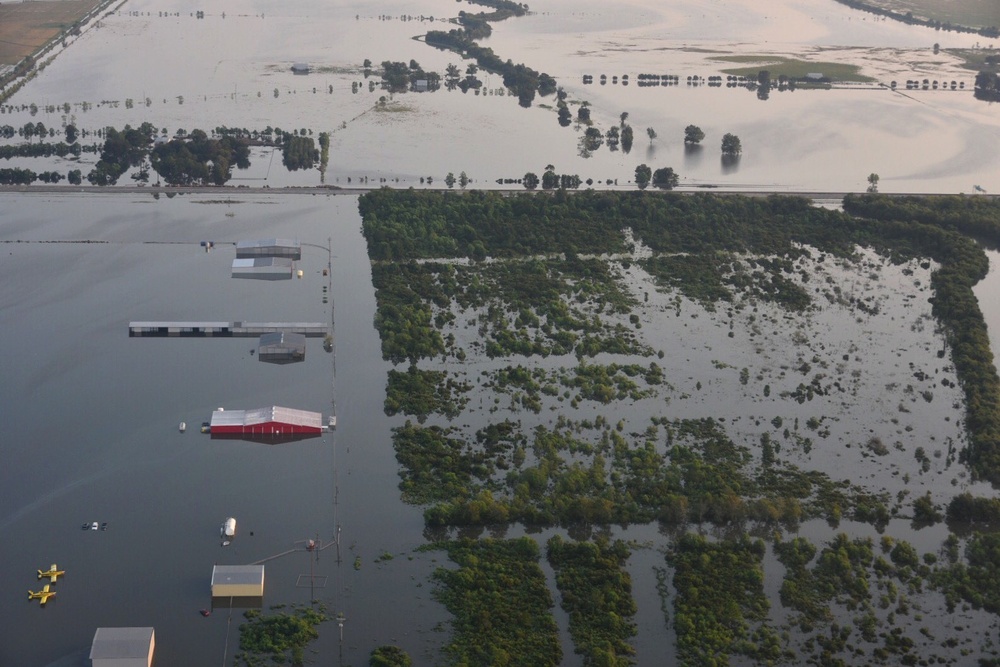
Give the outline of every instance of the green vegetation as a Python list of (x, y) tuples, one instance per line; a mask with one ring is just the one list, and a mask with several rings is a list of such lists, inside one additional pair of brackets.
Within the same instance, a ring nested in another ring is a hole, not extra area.
[(547, 542), (547, 558), (556, 573), (556, 581), (560, 594), (562, 608), (569, 614), (571, 634), (578, 653), (584, 655), (584, 665), (588, 667), (623, 667), (634, 663), (630, 658), (636, 652), (628, 642), (637, 633), (632, 619), (637, 609), (631, 594), (631, 577), (623, 569), (630, 554), (628, 546), (620, 540), (610, 544), (605, 540), (600, 540), (595, 544), (584, 542), (569, 543), (556, 535)]
[(727, 133), (723, 137), (721, 145), (722, 154), (725, 156), (736, 156), (742, 154), (742, 146), (739, 137), (731, 133)]
[(488, 22), (503, 20), (512, 16), (521, 16), (527, 12), (527, 5), (503, 0), (477, 0), (476, 4), (493, 7), (497, 10), (492, 13), (469, 14), (462, 11), (459, 18), (460, 28), (447, 31), (430, 31), (425, 36), (426, 43), (439, 48), (451, 50), (465, 57), (470, 57), (476, 60), (478, 67), (490, 72), (502, 75), (504, 85), (518, 97), (521, 106), (529, 108), (537, 92), (543, 96), (555, 93), (557, 86), (555, 79), (545, 73), (541, 73), (523, 64), (515, 64), (509, 59), (505, 61), (495, 54), (491, 48), (480, 46), (476, 41), (490, 36), (492, 29)]
[(838, 82), (849, 82), (864, 83), (876, 81), (870, 77), (860, 74), (861, 68), (856, 65), (823, 61), (809, 61), (769, 54), (758, 55), (736, 55), (712, 56), (712, 60), (735, 63), (746, 63), (745, 67), (738, 67), (721, 70), (724, 74), (747, 77), (756, 80), (761, 70), (766, 69), (772, 79), (777, 80), (782, 77), (792, 80), (804, 79), (808, 73), (820, 73), (827, 79)]
[(375, 647), (371, 653), (369, 661), (369, 667), (412, 667), (412, 658), (402, 649), (398, 647), (390, 645)]
[[(926, 565), (921, 565), (916, 551), (908, 542), (882, 537), (882, 555), (876, 554), (871, 538), (850, 539), (846, 534), (839, 534), (817, 555), (816, 547), (804, 538), (795, 538), (788, 542), (776, 541), (775, 552), (787, 571), (780, 593), (782, 604), (796, 612), (790, 619), (800, 632), (809, 637), (804, 643), (805, 649), (817, 651), (811, 660), (818, 664), (851, 664), (870, 650), (871, 654), (865, 663), (890, 661), (894, 664), (915, 665), (920, 657), (937, 659), (915, 649), (915, 642), (901, 627), (885, 628), (896, 624), (895, 617), (908, 617), (915, 606), (910, 597), (921, 592), (922, 581), (932, 573)], [(838, 624), (845, 616), (851, 618), (853, 627)], [(839, 653), (845, 653), (845, 659), (834, 658)]]
[[(494, 192), (473, 191), (460, 195), (433, 191), (395, 190), (384, 188), (364, 194), (358, 201), (370, 257), (373, 261), (426, 258), (483, 257), (508, 257), (528, 254), (573, 252), (578, 253), (620, 252), (624, 250), (624, 239), (620, 229), (608, 223), (589, 196), (585, 203), (559, 193), (554, 197), (508, 196)], [(574, 219), (573, 234), (565, 234), (565, 223)]]
[(632, 442), (601, 420), (591, 427), (601, 428), (595, 442), (582, 438), (568, 422), (553, 431), (539, 425), (529, 440), (515, 423), (507, 421), (477, 431), (474, 444), (457, 437), (455, 429), (423, 428), (410, 423), (394, 430), (393, 441), (403, 470), (401, 488), (406, 502), (430, 505), (423, 515), (430, 526), (484, 525), (519, 521), (539, 525), (576, 522), (605, 524), (659, 521), (675, 525), (691, 521), (723, 524), (750, 521), (796, 525), (801, 519), (814, 517), (837, 518), (842, 514), (883, 525), (889, 518), (884, 499), (865, 494), (844, 483), (834, 483), (820, 473), (799, 471), (792, 467), (774, 464), (761, 474), (755, 470), (749, 449), (735, 445), (714, 420), (661, 421), (666, 430), (666, 455), (652, 439), (656, 429)]
[(453, 665), (500, 665), (532, 667), (543, 667), (560, 664), (562, 656), (556, 623), (550, 612), (553, 605), (543, 574), (538, 564), (539, 548), (533, 540), (525, 537), (513, 540), (460, 540), (439, 544), (459, 566), (458, 570), (439, 568), (433, 576), (438, 585), (434, 595), (453, 615), (454, 636), (446, 649)]
[(738, 655), (757, 661), (774, 661), (781, 657), (780, 641), (777, 634), (767, 623), (769, 604), (763, 590), (762, 558), (765, 552), (765, 543), (744, 538), (714, 543), (699, 535), (687, 533), (674, 543), (667, 556), (668, 563), (674, 568), (673, 584), (676, 591), (674, 606), (674, 626), (676, 631), (678, 658), (682, 664), (720, 667), (730, 664), (731, 656)]
[(997, 575), (997, 568), (1000, 561), (1000, 533), (976, 533), (969, 540), (966, 546), (965, 554), (967, 563), (954, 563), (934, 573), (934, 584), (944, 592), (949, 611), (953, 611), (959, 600), (964, 600), (977, 609), (982, 608), (994, 614), (1000, 614), (1000, 579)]
[(312, 137), (300, 135), (296, 135), (285, 133), (282, 148), (282, 164), (290, 171), (295, 171), (301, 169), (311, 169), (320, 160), (320, 154)]
[(400, 413), (417, 416), (422, 422), (430, 413), (439, 413), (451, 418), (457, 417), (468, 402), (468, 398), (464, 396), (472, 387), (466, 383), (460, 383), (449, 377), (446, 372), (440, 371), (421, 370), (411, 365), (405, 372), (390, 370), (384, 411), (389, 417)]
[(289, 611), (265, 616), (258, 610), (251, 610), (244, 613), (246, 620), (240, 627), (240, 651), (235, 657), (236, 664), (251, 667), (262, 667), (268, 664), (283, 664), (287, 662), (294, 667), (300, 667), (305, 664), (304, 657), (304, 650), (308, 643), (319, 637), (316, 626), (328, 619), (322, 606), (318, 611), (310, 608), (296, 608)]
[(574, 258), (566, 261), (542, 261), (500, 262), (470, 266), (434, 263), (399, 262), (373, 264), (373, 276), (378, 306), (375, 322), (382, 339), (383, 356), (395, 363), (452, 352), (461, 357), (465, 352), (454, 349), (454, 336), (442, 337), (441, 329), (455, 319), (455, 308), (484, 310), (479, 322), (480, 344), (487, 356), (573, 354), (583, 357), (605, 352), (651, 354), (650, 350), (638, 342), (634, 331), (619, 323), (604, 322), (599, 314), (626, 313), (635, 301), (622, 290), (605, 261)]
[(229, 136), (225, 136), (220, 139), (210, 139), (203, 130), (194, 130), (184, 139), (176, 139), (159, 145), (154, 148), (150, 157), (153, 170), (168, 184), (177, 185), (223, 185), (231, 178), (233, 165), (243, 170), (249, 167), (249, 147), (246, 140)]
[(114, 185), (120, 176), (131, 167), (139, 166), (147, 157), (156, 129), (150, 123), (144, 123), (138, 129), (127, 126), (120, 132), (111, 126), (104, 130), (105, 140), (100, 159), (87, 177), (90, 184), (102, 186)]
[(684, 131), (684, 144), (696, 145), (699, 144), (705, 138), (705, 134), (700, 127), (692, 124), (687, 126)]
[(972, 288), (988, 272), (988, 261), (984, 252), (969, 236), (995, 244), (1000, 240), (1000, 205), (992, 200), (964, 197), (918, 198), (895, 199), (871, 194), (847, 197), (844, 201), (845, 212), (885, 222), (886, 240), (894, 240), (893, 251), (925, 254), (942, 265), (932, 273), (931, 282), (934, 291), (932, 312), (942, 325), (966, 401), (966, 427), (969, 438), (968, 447), (962, 454), (976, 477), (1000, 483), (1000, 380), (994, 367), (987, 328)]
[(839, 2), (853, 8), (883, 16), (912, 25), (920, 25), (938, 30), (974, 33), (990, 38), (1000, 37), (1000, 14), (993, 3), (943, 3), (932, 0), (836, 0)]

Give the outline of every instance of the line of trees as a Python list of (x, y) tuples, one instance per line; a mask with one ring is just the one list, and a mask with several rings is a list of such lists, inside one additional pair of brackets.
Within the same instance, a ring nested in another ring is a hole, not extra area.
[(524, 107), (530, 107), (537, 93), (544, 96), (555, 92), (557, 86), (553, 77), (535, 70), (522, 63), (515, 64), (509, 59), (504, 61), (489, 48), (480, 46), (462, 29), (454, 29), (447, 32), (441, 31), (429, 31), (424, 39), (430, 45), (464, 54), (473, 57), (482, 69), (502, 75), (504, 85), (518, 96), (519, 104)]

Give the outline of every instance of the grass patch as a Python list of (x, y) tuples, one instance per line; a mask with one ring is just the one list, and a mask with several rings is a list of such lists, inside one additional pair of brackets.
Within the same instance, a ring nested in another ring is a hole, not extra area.
[(978, 72), (982, 71), (993, 72), (1000, 72), (1000, 55), (996, 51), (979, 49), (946, 49), (947, 52), (962, 59), (963, 61), (962, 67), (966, 69)]
[(824, 61), (810, 61), (771, 55), (742, 55), (720, 56), (711, 59), (723, 62), (746, 65), (742, 67), (738, 67), (722, 70), (724, 74), (749, 77), (756, 77), (759, 71), (765, 69), (769, 71), (772, 81), (783, 75), (791, 79), (803, 78), (809, 73), (821, 73), (834, 82), (854, 82), (861, 83), (874, 82), (876, 79), (860, 74), (860, 66)]

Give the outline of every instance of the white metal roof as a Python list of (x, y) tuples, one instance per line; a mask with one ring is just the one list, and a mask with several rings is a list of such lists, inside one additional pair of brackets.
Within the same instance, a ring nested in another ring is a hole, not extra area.
[(232, 410), (216, 411), (212, 413), (211, 426), (246, 426), (265, 423), (273, 421), (277, 422), (322, 428), (322, 417), (321, 413), (276, 406), (246, 410)]
[(215, 565), (213, 568), (212, 579), (212, 585), (261, 585), (264, 578), (264, 565)]
[(272, 238), (266, 239), (250, 240), (238, 241), (236, 245), (237, 249), (248, 248), (266, 248), (277, 247), (300, 248), (300, 241), (295, 239)]

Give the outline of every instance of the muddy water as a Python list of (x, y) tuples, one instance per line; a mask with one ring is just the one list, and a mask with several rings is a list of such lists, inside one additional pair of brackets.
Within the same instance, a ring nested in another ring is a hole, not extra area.
[[(627, 187), (638, 164), (673, 167), (682, 177), (681, 186), (813, 191), (862, 190), (871, 171), (880, 174), (882, 191), (971, 192), (973, 185), (1000, 187), (1000, 169), (992, 158), (1000, 147), (1000, 122), (990, 107), (971, 98), (972, 75), (944, 51), (935, 56), (929, 47), (973, 47), (978, 38), (881, 21), (828, 0), (789, 0), (765, 6), (739, 0), (720, 3), (685, 2), (664, 8), (646, 0), (615, 4), (539, 2), (529, 16), (500, 23), (486, 44), (498, 53), (554, 75), (567, 90), (574, 113), (580, 101), (590, 102), (597, 127), (606, 131), (626, 110), (637, 137), (630, 155), (602, 148), (585, 158), (579, 152), (580, 127), (559, 128), (549, 98), (524, 111), (504, 91), (500, 77), (484, 74), (485, 93), (400, 94), (385, 111), (373, 110), (382, 91), (369, 92), (360, 66), (364, 59), (416, 61), (438, 72), (461, 59), (410, 39), (431, 29), (448, 29), (441, 19), (458, 11), (454, 2), (397, 2), (374, 9), (359, 4), (314, 2), (292, 8), (278, 3), (222, 3), (200, 21), (179, 4), (151, 4), (140, 0), (103, 19), (9, 102), (42, 107), (35, 117), (20, 109), (0, 116), (0, 121), (20, 125), (29, 120), (55, 126), (71, 121), (89, 130), (148, 121), (170, 132), (227, 125), (263, 130), (266, 126), (334, 132), (327, 181), (421, 187), (420, 177), (432, 177), (439, 188), (446, 173), (466, 171), (476, 187), (494, 187), (497, 178), (515, 178), (553, 163), (558, 171)], [(711, 58), (731, 53), (746, 55), (762, 53), (857, 64), (882, 83), (928, 78), (964, 82), (968, 90), (895, 93), (873, 85), (854, 90), (774, 92), (766, 102), (745, 90), (685, 86), (684, 76), (712, 76), (729, 66)], [(321, 182), (317, 170), (289, 173), (262, 151), (234, 184), (309, 185)], [(722, 165), (718, 143), (727, 131), (740, 135), (745, 153), (735, 165)], [(680, 74), (681, 86), (638, 88), (634, 79), (641, 72)], [(684, 152), (682, 129), (694, 122), (708, 135), (701, 151)], [(290, 64), (305, 60), (315, 68), (308, 76), (293, 76)], [(70, 114), (44, 112), (46, 104), (73, 104)], [(629, 74), (632, 85), (611, 84), (611, 76)], [(654, 127), (660, 138), (648, 142), (647, 127)], [(586, 73), (596, 76), (594, 85), (581, 84)], [(596, 82), (601, 73), (610, 77), (607, 86)]]

